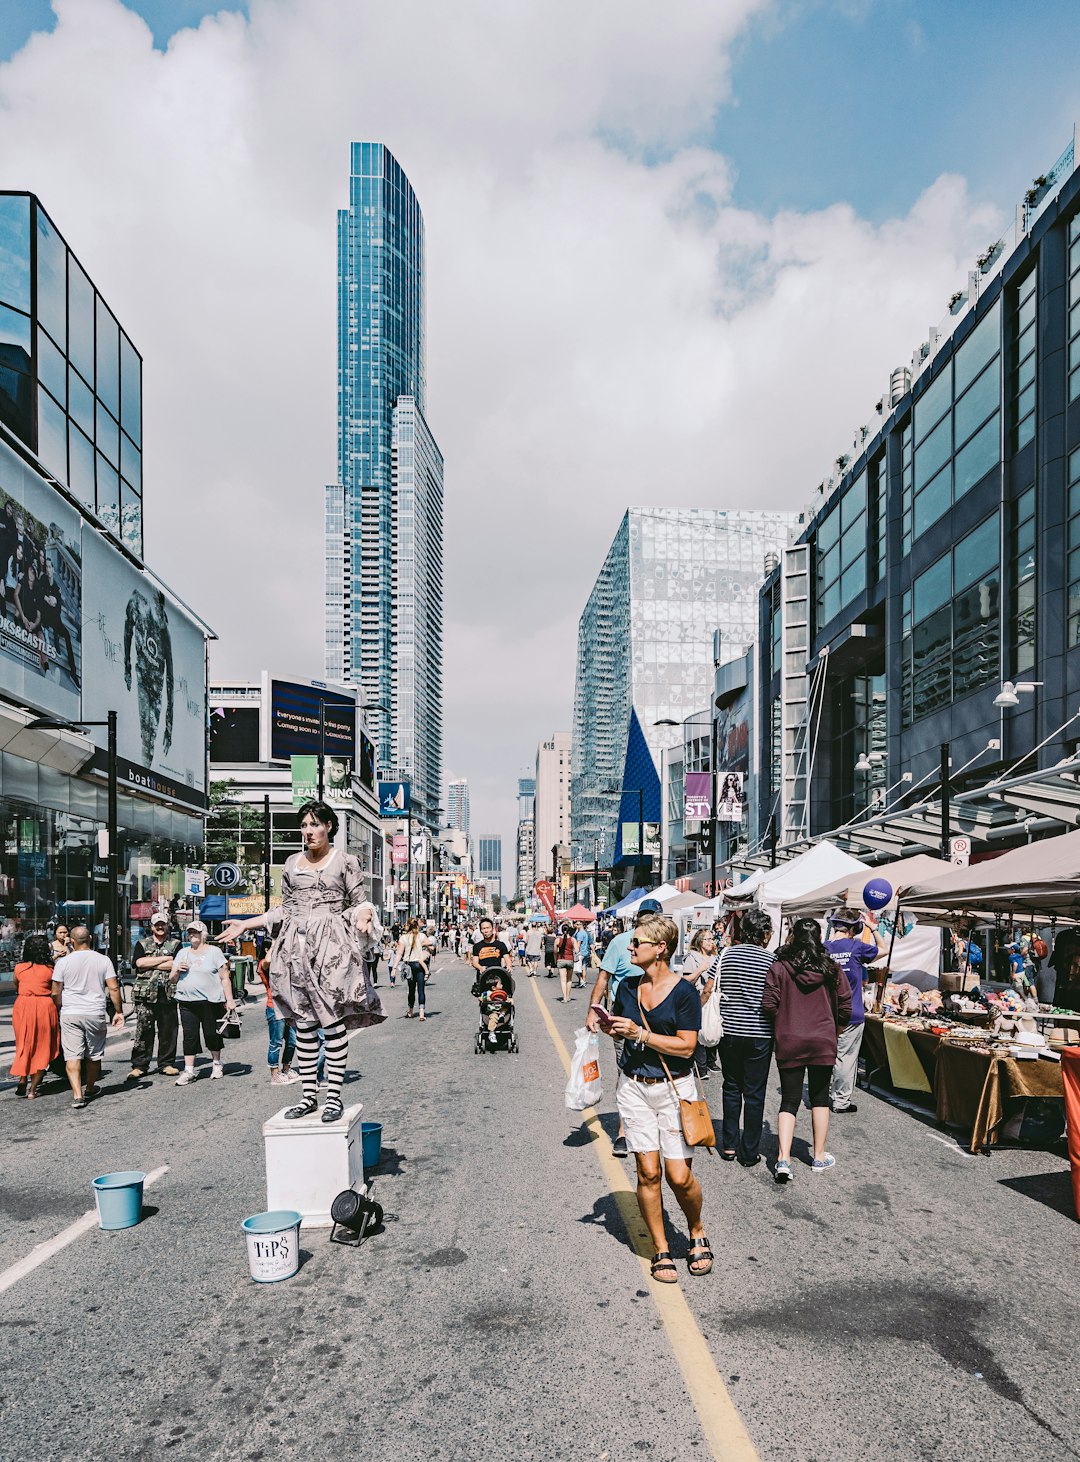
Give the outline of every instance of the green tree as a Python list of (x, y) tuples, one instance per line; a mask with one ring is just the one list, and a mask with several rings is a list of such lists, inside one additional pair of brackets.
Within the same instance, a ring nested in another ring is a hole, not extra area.
[(264, 837), (262, 809), (254, 804), (240, 802), (235, 782), (230, 779), (210, 782), (209, 805), (206, 820), (205, 858), (208, 869), (221, 862), (233, 862), (241, 867), (248, 883), (257, 882), (261, 876), (264, 854)]

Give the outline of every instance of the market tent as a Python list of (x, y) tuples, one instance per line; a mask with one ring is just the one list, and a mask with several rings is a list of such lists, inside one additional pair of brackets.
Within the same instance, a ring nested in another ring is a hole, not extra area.
[(953, 871), (953, 865), (937, 857), (926, 855), (916, 855), (859, 871), (856, 876), (846, 873), (824, 885), (801, 894), (786, 897), (781, 902), (782, 914), (789, 918), (814, 915), (820, 917), (835, 909), (845, 906), (863, 908), (863, 888), (869, 878), (886, 880), (893, 888)]
[(595, 911), (588, 908), (580, 903), (577, 903), (565, 912), (556, 914), (557, 921), (586, 922), (592, 922), (595, 917)]
[(689, 892), (677, 894), (663, 900), (662, 905), (665, 915), (697, 906), (701, 903), (700, 895)]
[(755, 901), (778, 911), (784, 903), (842, 877), (869, 872), (867, 865), (848, 854), (826, 839), (814, 844), (805, 852), (771, 869), (760, 870), (742, 883), (724, 892), (723, 899), (726, 907), (735, 909), (746, 908)]
[(1033, 917), (1080, 919), (1080, 830), (1023, 845), (991, 860), (929, 878), (908, 880), (897, 889), (902, 910), (916, 912), (924, 919), (946, 924), (962, 913), (997, 915), (1021, 914)]
[(641, 902), (646, 898), (655, 899), (663, 903), (664, 899), (676, 896), (680, 891), (673, 885), (665, 883), (654, 889), (636, 889), (607, 912), (620, 917), (632, 917)]

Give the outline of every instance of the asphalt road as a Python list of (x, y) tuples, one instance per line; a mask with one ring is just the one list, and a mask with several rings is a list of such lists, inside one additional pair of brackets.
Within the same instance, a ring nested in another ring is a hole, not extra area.
[[(267, 1084), (262, 1010), (252, 1001), (224, 1081), (177, 1089), (164, 1077), (125, 1088), (127, 1041), (110, 1044), (103, 1096), (80, 1114), (54, 1083), (37, 1103), (15, 1100), (11, 1082), (0, 1082), (0, 1276), (92, 1206), (90, 1178), (116, 1168), (169, 1169), (147, 1193), (144, 1222), (119, 1234), (90, 1229), (0, 1295), (0, 1459), (421, 1459), (688, 1459), (738, 1455), (724, 1398), (734, 1403), (761, 1459), (841, 1462), (1080, 1457), (1080, 1393), (1075, 1344), (1077, 1231), (1063, 1158), (1015, 1149), (973, 1158), (924, 1118), (860, 1093), (858, 1114), (834, 1120), (835, 1171), (816, 1177), (800, 1162), (792, 1185), (777, 1188), (768, 1172), (698, 1158), (717, 1267), (708, 1279), (691, 1279), (681, 1261), (679, 1296), (657, 1298), (632, 1247), (608, 1176), (618, 1168), (604, 1134), (614, 1134), (610, 1079), (599, 1121), (591, 1130), (563, 1108), (564, 1071), (541, 1002), (568, 1048), (586, 1010), (585, 991), (564, 1007), (554, 980), (520, 981), (518, 1055), (473, 1055), (476, 1012), (464, 966), (439, 957), (425, 1023), (404, 1021), (404, 991), (382, 987), (389, 1020), (354, 1037), (347, 1097), (384, 1125), (383, 1161), (374, 1178), (387, 1226), (357, 1250), (329, 1244), (327, 1231), (304, 1231), (300, 1274), (276, 1286), (250, 1282), (240, 1219), (266, 1207), (260, 1124), (294, 1092)], [(675, 1257), (685, 1256), (684, 1232), (672, 1226)], [(718, 1107), (718, 1078), (705, 1088)]]

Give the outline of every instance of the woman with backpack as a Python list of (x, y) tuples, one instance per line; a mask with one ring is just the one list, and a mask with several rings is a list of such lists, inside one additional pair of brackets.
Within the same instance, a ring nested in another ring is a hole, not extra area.
[(781, 1083), (781, 1102), (778, 1123), (779, 1154), (774, 1171), (775, 1182), (784, 1183), (791, 1180), (791, 1147), (805, 1078), (812, 1118), (813, 1151), (812, 1172), (821, 1174), (835, 1166), (835, 1157), (826, 1151), (830, 1109), (830, 1083), (837, 1056), (838, 1032), (848, 1024), (851, 1012), (851, 991), (849, 982), (823, 944), (817, 920), (804, 917), (795, 921), (789, 941), (780, 948), (766, 976), (760, 1007), (773, 1020), (774, 1052)]
[(556, 941), (556, 960), (562, 992), (562, 1003), (569, 1002), (574, 975), (575, 945), (573, 926), (568, 923), (564, 923)]
[(405, 930), (398, 942), (394, 958), (394, 967), (404, 973), (408, 983), (408, 1009), (405, 1018), (412, 1018), (414, 1014), (414, 1001), (419, 1006), (419, 1020), (425, 1020), (425, 982), (429, 967), (429, 954), (427, 942), (420, 929), (419, 920), (415, 917), (408, 920)]

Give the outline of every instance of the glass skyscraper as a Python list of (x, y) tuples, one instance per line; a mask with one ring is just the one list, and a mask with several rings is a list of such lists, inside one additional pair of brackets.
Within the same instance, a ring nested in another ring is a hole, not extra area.
[[(637, 853), (637, 823), (660, 824), (659, 752), (681, 739), (684, 719), (709, 704), (714, 664), (714, 633), (719, 629), (733, 650), (754, 641), (758, 630), (758, 589), (764, 575), (766, 554), (780, 551), (799, 515), (781, 512), (695, 508), (654, 507), (627, 509), (579, 622), (571, 769), (571, 826), (578, 861), (609, 866)], [(624, 850), (623, 831), (633, 827), (633, 843)], [(656, 727), (662, 721), (677, 721), (677, 727)]]
[(371, 717), (381, 773), (411, 780), (414, 817), (434, 828), (441, 784), (443, 579), (442, 574), (443, 459), (425, 420), (424, 309), (424, 225), (420, 207), (407, 177), (389, 150), (376, 142), (351, 145), (349, 206), (338, 215), (338, 348), (339, 482), (326, 489), (326, 674), (329, 679), (360, 685), (369, 705), (389, 708)]

